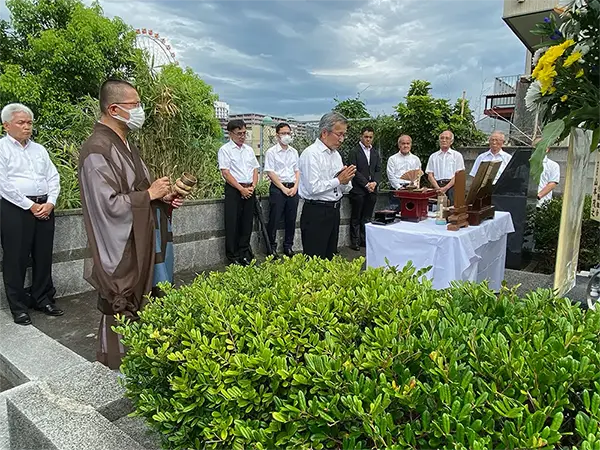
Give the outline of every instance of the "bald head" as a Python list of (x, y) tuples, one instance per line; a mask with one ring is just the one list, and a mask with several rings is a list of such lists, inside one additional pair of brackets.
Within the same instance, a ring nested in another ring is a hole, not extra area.
[[(110, 105), (124, 102), (135, 101), (140, 101), (136, 90), (134, 86), (128, 82), (123, 80), (107, 80), (102, 84), (99, 97), (100, 103), (100, 109), (103, 114), (108, 114), (108, 109)], [(134, 96), (137, 100), (132, 100)]]

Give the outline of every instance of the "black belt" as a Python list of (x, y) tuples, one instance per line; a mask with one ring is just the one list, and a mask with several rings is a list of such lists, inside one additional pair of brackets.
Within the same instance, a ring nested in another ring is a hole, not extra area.
[(251, 183), (239, 183), (241, 186), (245, 188), (251, 187), (254, 185)]
[(312, 200), (308, 199), (304, 202), (313, 205), (315, 205), (333, 208), (335, 209), (339, 209), (341, 205), (341, 200), (339, 201), (330, 201)]
[(295, 183), (291, 182), (283, 182), (281, 183), (284, 187), (289, 188), (293, 188), (295, 185)]
[(48, 196), (47, 195), (43, 195), (41, 196), (26, 196), (27, 198), (35, 203), (42, 204), (47, 202), (48, 198)]
[(439, 186), (442, 187), (446, 186), (451, 180), (452, 179), (444, 179), (442, 180), (436, 180)]

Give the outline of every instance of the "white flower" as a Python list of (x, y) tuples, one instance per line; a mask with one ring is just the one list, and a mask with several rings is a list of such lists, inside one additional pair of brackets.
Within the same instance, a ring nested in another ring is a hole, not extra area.
[(540, 81), (536, 80), (530, 84), (525, 97), (525, 101), (527, 110), (533, 111), (539, 108), (538, 102), (541, 98), (541, 86)]
[(590, 46), (584, 43), (577, 43), (574, 48), (573, 52), (581, 52), (582, 54), (582, 56), (584, 56), (589, 52), (590, 48)]

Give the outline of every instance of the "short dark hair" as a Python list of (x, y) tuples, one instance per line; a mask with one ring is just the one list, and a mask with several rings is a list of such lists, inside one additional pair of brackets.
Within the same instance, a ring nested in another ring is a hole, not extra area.
[(100, 109), (102, 113), (107, 113), (108, 108), (111, 104), (116, 103), (124, 97), (124, 91), (130, 88), (135, 90), (135, 87), (130, 83), (124, 80), (114, 79), (107, 79), (102, 85), (100, 89), (99, 96)]
[(233, 119), (235, 120), (230, 120), (227, 125), (227, 131), (229, 132), (233, 131), (237, 129), (241, 129), (246, 128), (246, 123), (241, 119)]
[(361, 135), (365, 133), (366, 132), (373, 132), (374, 134), (374, 128), (371, 126), (364, 126), (361, 130)]
[(279, 133), (282, 128), (287, 127), (291, 130), (291, 126), (288, 123), (282, 122), (278, 124), (275, 129), (276, 133)]

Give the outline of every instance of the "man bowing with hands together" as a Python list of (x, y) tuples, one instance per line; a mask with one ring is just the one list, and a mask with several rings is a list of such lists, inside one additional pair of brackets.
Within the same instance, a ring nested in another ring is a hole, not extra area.
[(339, 232), (341, 199), (344, 193), (348, 193), (352, 188), (351, 180), (355, 175), (357, 169), (354, 165), (344, 166), (338, 150), (345, 138), (347, 129), (347, 119), (342, 115), (336, 112), (326, 113), (320, 120), (319, 127), (319, 138), (300, 155), (299, 162), (300, 175), (299, 194), (305, 200), (301, 216), (301, 230), (303, 249), (306, 255), (332, 259), (337, 250)]

